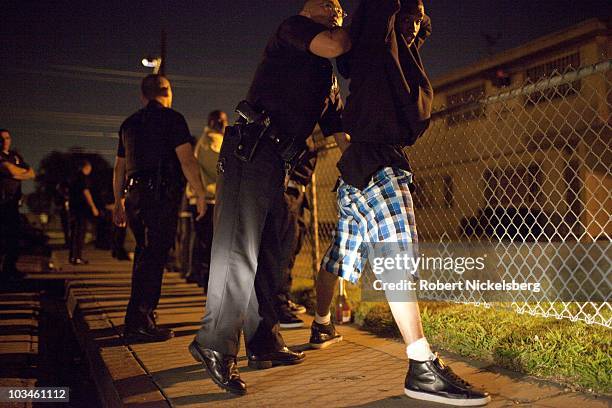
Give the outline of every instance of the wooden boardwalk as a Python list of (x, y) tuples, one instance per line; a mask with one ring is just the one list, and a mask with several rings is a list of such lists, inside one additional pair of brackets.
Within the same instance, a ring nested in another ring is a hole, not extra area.
[[(304, 364), (256, 371), (247, 367), (245, 354), (239, 355), (239, 365), (243, 378), (248, 383), (248, 395), (237, 397), (222, 391), (213, 384), (201, 366), (192, 359), (187, 350), (204, 314), (205, 298), (197, 286), (185, 283), (176, 273), (166, 273), (158, 315), (158, 324), (174, 329), (176, 337), (164, 343), (126, 345), (121, 335), (124, 314), (129, 296), (131, 263), (114, 261), (105, 252), (87, 251), (92, 264), (78, 267), (64, 266), (62, 272), (56, 275), (66, 279), (67, 291), (66, 302), (81, 346), (86, 352), (103, 406), (182, 407), (359, 407), (443, 407), (439, 404), (416, 402), (403, 396), (403, 382), (406, 370), (405, 346), (398, 342), (377, 337), (352, 326), (339, 326), (345, 341), (323, 350), (307, 350), (309, 329), (284, 330), (283, 336), (290, 347), (307, 351)], [(451, 364), (456, 372), (477, 386), (486, 388), (492, 395), (493, 400), (489, 407), (611, 407), (610, 400), (573, 392), (559, 386), (442, 353), (446, 362)]]

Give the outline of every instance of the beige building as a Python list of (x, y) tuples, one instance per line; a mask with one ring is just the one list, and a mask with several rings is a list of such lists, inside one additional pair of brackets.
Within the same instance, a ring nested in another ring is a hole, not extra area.
[[(593, 19), (546, 36), (449, 73), (433, 81), (437, 111), (428, 134), (408, 150), (418, 187), (414, 197), (420, 235), (423, 240), (437, 240), (444, 235), (451, 239), (477, 235), (479, 228), (497, 229), (498, 237), (512, 239), (517, 237), (512, 225), (521, 230), (520, 235), (530, 240), (573, 240), (588, 241), (612, 235), (612, 225), (610, 221), (612, 181), (610, 169), (612, 162), (612, 137), (610, 116), (612, 76), (609, 57), (611, 53), (609, 20)], [(320, 224), (324, 231), (335, 222), (334, 195), (329, 192), (338, 173), (333, 170), (339, 153), (334, 149), (321, 157), (317, 171), (317, 188)], [(577, 75), (579, 68), (595, 66), (600, 71), (586, 75), (584, 69)]]

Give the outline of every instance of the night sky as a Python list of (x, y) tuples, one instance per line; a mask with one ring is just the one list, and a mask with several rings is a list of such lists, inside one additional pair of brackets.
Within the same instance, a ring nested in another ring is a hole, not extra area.
[[(165, 25), (168, 35), (167, 73), (174, 85), (175, 102), (173, 107), (187, 116), (192, 134), (199, 135), (208, 111), (221, 109), (231, 112), (236, 102), (244, 97), (267, 40), (283, 19), (298, 12), (302, 4), (301, 0), (99, 1), (21, 1), (3, 0), (1, 4), (0, 43), (2, 54), (0, 61), (0, 126), (11, 129), (15, 147), (35, 166), (46, 152), (77, 146), (102, 153), (111, 162), (116, 144), (115, 132), (122, 119), (140, 107), (138, 84), (140, 79), (151, 70), (140, 65), (142, 56), (159, 54), (160, 30)], [(425, 0), (426, 11), (432, 18), (433, 34), (421, 53), (431, 78), (487, 57), (487, 48), (482, 33), (501, 37), (493, 51), (500, 52), (592, 17), (611, 16), (611, 0)], [(358, 0), (346, 0), (342, 3), (349, 15), (358, 4)]]

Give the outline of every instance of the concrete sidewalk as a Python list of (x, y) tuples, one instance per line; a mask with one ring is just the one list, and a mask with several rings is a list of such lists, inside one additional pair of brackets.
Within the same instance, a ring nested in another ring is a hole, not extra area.
[[(442, 407), (442, 405), (411, 400), (403, 395), (403, 381), (407, 369), (404, 344), (377, 337), (352, 326), (339, 327), (346, 341), (322, 350), (307, 350), (309, 329), (284, 330), (283, 335), (290, 348), (306, 350), (307, 357), (303, 364), (260, 371), (249, 369), (243, 353), (238, 360), (243, 379), (248, 383), (248, 395), (238, 398), (220, 390), (207, 376), (201, 365), (193, 360), (187, 350), (204, 312), (205, 299), (197, 286), (185, 283), (177, 274), (167, 273), (164, 281), (163, 296), (158, 309), (158, 323), (175, 330), (176, 338), (164, 343), (125, 345), (121, 336), (124, 312), (129, 296), (131, 262), (117, 262), (101, 252), (89, 253), (91, 265), (75, 267), (64, 266), (62, 274), (67, 280), (67, 304), (81, 345), (86, 351), (104, 406), (137, 406), (184, 407), (210, 406), (271, 407), (277, 406), (310, 407), (370, 406), (375, 407)], [(572, 392), (560, 386), (442, 353), (443, 358), (460, 376), (491, 393), (493, 400), (489, 407), (612, 407), (610, 399)]]

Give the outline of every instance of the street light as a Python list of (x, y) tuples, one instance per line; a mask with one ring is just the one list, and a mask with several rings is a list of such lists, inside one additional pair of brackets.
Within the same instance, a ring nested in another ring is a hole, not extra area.
[(153, 68), (153, 74), (158, 74), (160, 67), (161, 67), (162, 59), (161, 57), (146, 57), (142, 59), (142, 65), (146, 67)]

